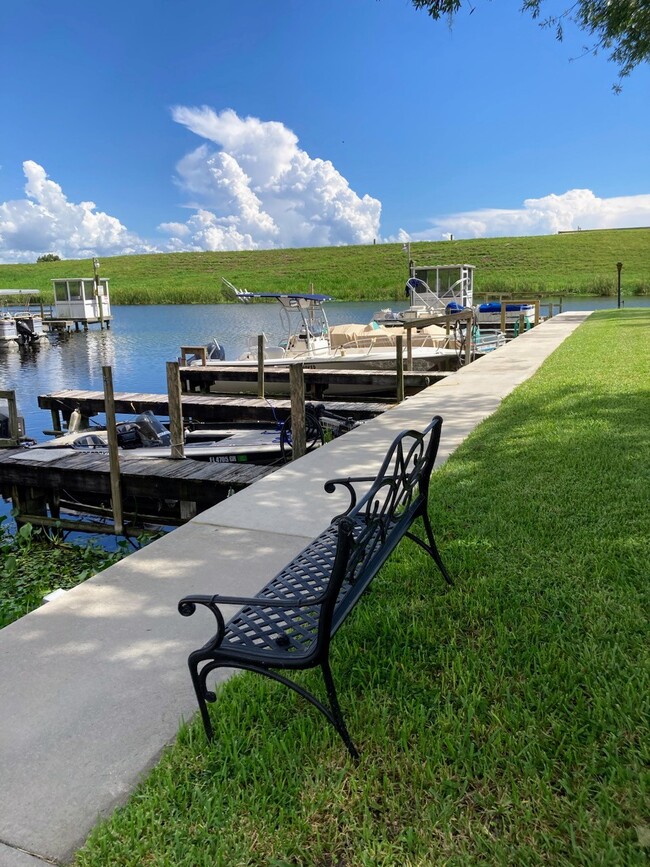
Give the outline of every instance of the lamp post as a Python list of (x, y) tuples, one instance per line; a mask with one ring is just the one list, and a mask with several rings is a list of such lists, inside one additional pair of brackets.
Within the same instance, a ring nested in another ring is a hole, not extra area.
[(411, 244), (410, 240), (403, 244), (402, 248), (402, 252), (406, 252), (408, 261), (409, 277), (413, 276), (413, 263), (411, 257)]
[(623, 262), (617, 262), (617, 266), (616, 264), (618, 274), (617, 275), (617, 306), (620, 310), (621, 304), (621, 273), (623, 266)]

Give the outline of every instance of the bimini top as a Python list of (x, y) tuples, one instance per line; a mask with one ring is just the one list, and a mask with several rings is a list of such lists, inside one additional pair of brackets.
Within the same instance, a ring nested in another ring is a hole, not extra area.
[(238, 297), (243, 299), (266, 298), (296, 300), (302, 300), (318, 302), (332, 301), (333, 297), (322, 294), (296, 293), (286, 293), (264, 292), (256, 293), (245, 291), (238, 291)]
[(249, 303), (255, 299), (272, 298), (278, 301), (285, 307), (305, 307), (309, 304), (320, 303), (333, 300), (331, 296), (321, 294), (299, 293), (267, 292), (261, 292), (257, 293), (239, 289), (224, 277), (222, 277), (223, 291), (224, 295), (232, 300), (237, 300), (243, 303)]

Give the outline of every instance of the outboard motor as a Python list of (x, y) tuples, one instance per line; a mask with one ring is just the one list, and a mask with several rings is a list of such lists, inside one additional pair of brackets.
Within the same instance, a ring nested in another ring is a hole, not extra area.
[[(10, 413), (1, 406), (0, 405), (0, 439), (10, 439), (12, 436)], [(32, 441), (25, 437), (25, 427), (24, 418), (20, 414), (17, 418), (18, 424), (18, 429), (17, 433), (19, 441)]]
[(215, 337), (208, 344), (206, 348), (207, 352), (207, 360), (224, 361), (225, 359), (225, 350)]
[(16, 328), (18, 335), (18, 342), (22, 344), (31, 343), (35, 338), (33, 327), (33, 323), (31, 319), (16, 318), (15, 321)]
[(142, 446), (142, 442), (138, 425), (133, 422), (120, 422), (116, 424), (118, 446), (123, 449), (134, 449)]
[(137, 416), (135, 420), (143, 446), (171, 446), (171, 434), (153, 414), (150, 410)]

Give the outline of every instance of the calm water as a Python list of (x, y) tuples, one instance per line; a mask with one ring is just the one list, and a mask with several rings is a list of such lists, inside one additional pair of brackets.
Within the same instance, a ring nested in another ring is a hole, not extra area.
[[(215, 336), (225, 348), (227, 360), (235, 358), (247, 348), (248, 341), (264, 331), (273, 343), (287, 336), (279, 320), (279, 305), (273, 303), (245, 305), (235, 304), (113, 307), (114, 318), (110, 330), (102, 332), (97, 326), (88, 331), (61, 336), (53, 335), (34, 350), (0, 347), (0, 388), (16, 391), (20, 413), (25, 419), (26, 433), (36, 439), (43, 439), (43, 430), (51, 426), (50, 412), (38, 409), (37, 395), (68, 388), (102, 390), (102, 365), (112, 366), (115, 391), (166, 393), (166, 362), (178, 359), (181, 345), (204, 345)], [(353, 322), (367, 323), (381, 304), (374, 302), (331, 304), (326, 305), (330, 324)], [(566, 301), (563, 309), (599, 309), (616, 307), (616, 299), (587, 299)], [(650, 299), (627, 299), (628, 306), (650, 306)], [(0, 514), (8, 514), (8, 506), (0, 501)], [(396, 304), (394, 310), (406, 306)]]
[[(17, 347), (0, 348), (0, 389), (15, 389), (28, 436), (43, 438), (43, 429), (51, 426), (50, 413), (37, 407), (37, 395), (68, 388), (102, 390), (102, 365), (112, 366), (115, 391), (166, 392), (166, 362), (178, 359), (181, 345), (204, 345), (215, 336), (225, 348), (227, 360), (236, 358), (259, 333), (265, 332), (273, 343), (286, 336), (279, 319), (279, 304), (242, 304), (143, 306), (113, 307), (114, 317), (110, 331), (101, 331), (97, 326), (88, 331), (61, 336), (53, 335), (34, 350), (23, 350)], [(331, 303), (326, 306), (330, 324), (353, 322), (367, 323), (381, 305), (376, 302)], [(585, 298), (564, 302), (564, 309), (591, 309), (614, 308), (617, 300)], [(650, 306), (650, 299), (628, 299), (628, 306)]]
[[(51, 413), (38, 408), (37, 395), (65, 389), (103, 390), (102, 366), (112, 366), (114, 391), (166, 393), (166, 362), (179, 358), (181, 345), (205, 345), (215, 336), (226, 349), (226, 359), (233, 359), (245, 351), (250, 340), (257, 346), (257, 335), (264, 332), (273, 343), (287, 336), (280, 322), (278, 304), (167, 305), (112, 307), (113, 317), (110, 330), (102, 331), (95, 325), (88, 331), (62, 335), (52, 334), (33, 349), (23, 349), (15, 345), (0, 348), (0, 389), (15, 390), (20, 414), (24, 417), (27, 436), (44, 440), (43, 430), (51, 427)], [(379, 306), (376, 302), (349, 304), (328, 304), (327, 313), (330, 324), (353, 322), (368, 323)], [(0, 499), (0, 515), (9, 516), (11, 506)]]
[[(278, 304), (237, 305), (233, 304), (187, 305), (113, 307), (114, 318), (110, 330), (102, 331), (95, 325), (89, 331), (60, 336), (52, 335), (33, 350), (14, 347), (0, 350), (0, 389), (15, 389), (28, 436), (43, 439), (43, 429), (51, 427), (50, 412), (38, 409), (37, 395), (68, 388), (103, 390), (102, 366), (111, 365), (115, 391), (166, 392), (166, 362), (178, 359), (181, 345), (204, 345), (215, 336), (225, 348), (227, 359), (234, 359), (244, 351), (250, 338), (256, 343), (258, 333), (265, 332), (273, 343), (287, 336), (280, 325)], [(368, 322), (378, 307), (376, 302), (353, 304), (327, 305), (330, 324), (349, 322)]]

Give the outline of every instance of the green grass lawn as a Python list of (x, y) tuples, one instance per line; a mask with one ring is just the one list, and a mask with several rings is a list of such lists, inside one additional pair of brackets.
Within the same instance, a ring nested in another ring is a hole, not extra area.
[(420, 548), (405, 540), (334, 640), (331, 660), (350, 730), (363, 755), (355, 767), (340, 740), (317, 712), (285, 688), (249, 674), (228, 681), (212, 709), (217, 738), (208, 747), (197, 719), (187, 726), (125, 808), (95, 830), (76, 860), (78, 867), (113, 865), (196, 867), (254, 865), (336, 867), (404, 867), (438, 865), (647, 865), (650, 826), (648, 805), (649, 705), (648, 629), (650, 558), (650, 397), (649, 310), (629, 309), (594, 315), (558, 349), (533, 378), (517, 389), (433, 476), (431, 515), (443, 555), (457, 585), (448, 591)]
[[(220, 290), (222, 277), (247, 290), (308, 292), (311, 284), (315, 291), (329, 293), (338, 300), (403, 300), (408, 263), (401, 243), (360, 246), (229, 252), (159, 254), (105, 258), (101, 262), (101, 277), (108, 277), (112, 301), (117, 304), (168, 303), (209, 303), (223, 301)], [(625, 294), (650, 294), (650, 229), (581, 232), (543, 236), (411, 243), (411, 255), (417, 264), (469, 263), (476, 266), (476, 292), (515, 292), (526, 297), (533, 293), (616, 294), (617, 285), (616, 262), (623, 261), (622, 288)], [(50, 300), (52, 277), (93, 277), (92, 260), (19, 265), (0, 265), (0, 288), (37, 288)]]

